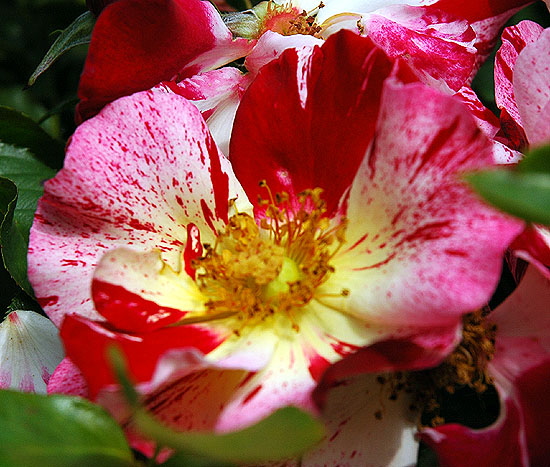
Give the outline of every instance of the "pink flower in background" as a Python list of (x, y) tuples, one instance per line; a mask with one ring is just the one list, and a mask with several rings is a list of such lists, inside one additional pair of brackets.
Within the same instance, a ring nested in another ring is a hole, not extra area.
[(539, 25), (530, 21), (524, 21), (505, 29), (502, 36), (503, 43), (496, 55), (495, 68), (495, 96), (496, 102), (501, 111), (501, 117), (504, 134), (516, 148), (524, 148), (528, 145), (535, 146), (550, 142), (550, 29), (545, 30)]
[[(461, 2), (459, 6), (442, 1), (410, 1), (403, 3), (387, 0), (377, 2), (365, 1), (329, 1), (320, 9), (319, 2), (305, 1), (268, 5), (269, 12), (258, 19), (257, 31), (250, 34), (254, 40), (234, 39), (210, 2), (197, 0), (119, 0), (103, 11), (95, 26), (78, 93), (80, 100), (76, 116), (80, 120), (93, 116), (107, 103), (119, 97), (149, 88), (163, 81), (179, 81), (248, 55), (247, 68), (254, 76), (262, 66), (276, 57), (286, 48), (312, 46), (343, 27), (369, 36), (392, 57), (405, 59), (425, 79), (444, 84), (456, 91), (469, 82), (478, 63), (487, 55), (489, 46), (496, 40), (498, 29), (511, 14), (527, 2), (520, 0), (504, 2), (496, 7), (490, 2)], [(471, 25), (479, 25), (477, 37)]]
[(487, 317), (488, 324), (496, 325), (494, 358), (488, 363), (487, 372), (492, 378), (500, 396), (501, 404), (500, 415), (493, 425), (481, 430), (475, 430), (456, 424), (443, 425), (436, 428), (423, 430), (422, 437), (437, 453), (442, 466), (462, 466), (469, 463), (474, 456), (478, 466), (541, 466), (547, 464), (550, 439), (550, 429), (547, 421), (550, 405), (546, 392), (550, 370), (550, 282), (536, 269), (530, 266), (518, 287), (509, 298)]
[[(530, 21), (523, 21), (518, 24), (505, 29), (502, 36), (503, 43), (496, 55), (495, 66), (495, 94), (496, 102), (501, 111), (500, 117), (502, 128), (500, 133), (512, 148), (525, 150), (544, 144), (550, 144), (550, 29), (544, 29), (539, 25)], [(512, 246), (516, 255), (538, 267), (543, 274), (550, 278), (550, 230), (546, 227), (531, 224)]]
[[(113, 343), (122, 349), (147, 406), (162, 420), (179, 430), (231, 431), (255, 422), (282, 406), (294, 405), (316, 413), (319, 409), (311, 394), (326, 369), (355, 355), (362, 373), (385, 371), (378, 363), (362, 357), (361, 348), (396, 341), (396, 357), (407, 369), (436, 365), (458, 342), (462, 315), (485, 304), (499, 279), (503, 252), (523, 225), (481, 204), (460, 180), (461, 172), (493, 165), (492, 146), (460, 102), (417, 81), (407, 65), (390, 59), (368, 39), (344, 30), (330, 37), (321, 48), (288, 51), (264, 68), (242, 97), (231, 140), (231, 163), (218, 151), (197, 108), (180, 95), (154, 90), (119, 99), (77, 129), (68, 148), (64, 169), (46, 185), (30, 236), (29, 275), (37, 296), (61, 332), (68, 356), (87, 381), (89, 396), (107, 406), (122, 421), (126, 415), (104, 352)], [(73, 391), (75, 374), (67, 360), (51, 388)], [(413, 421), (397, 424), (412, 444)], [(326, 412), (334, 420), (344, 417), (337, 405)], [(333, 437), (346, 444), (346, 436)], [(385, 452), (385, 459), (398, 454)]]

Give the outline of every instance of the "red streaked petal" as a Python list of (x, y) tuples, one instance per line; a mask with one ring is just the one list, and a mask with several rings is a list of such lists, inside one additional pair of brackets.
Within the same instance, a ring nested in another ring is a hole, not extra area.
[(548, 305), (550, 301), (550, 280), (546, 278), (534, 267), (530, 267), (516, 289), (487, 319), (496, 326), (495, 353), (487, 368), (489, 374), (493, 379), (501, 400), (501, 409), (498, 420), (492, 425), (479, 431), (453, 424), (425, 430), (421, 435), (436, 451), (442, 464), (450, 467), (462, 465), (474, 456), (479, 459), (479, 466), (488, 467), (495, 465), (512, 466), (537, 466), (546, 464), (550, 435), (547, 421), (550, 410), (550, 399), (546, 393), (550, 371), (550, 316)]
[(514, 88), (516, 101), (528, 140), (532, 146), (550, 143), (550, 119), (549, 115), (550, 107), (550, 30), (543, 30), (538, 39), (531, 44), (527, 44), (517, 58), (514, 74)]
[(116, 379), (111, 369), (107, 354), (108, 350), (111, 346), (119, 347), (127, 361), (130, 376), (136, 383), (149, 381), (152, 377), (160, 357), (169, 350), (186, 348), (203, 353), (208, 353), (219, 345), (224, 338), (212, 330), (190, 325), (165, 328), (146, 334), (133, 334), (123, 333), (108, 327), (104, 324), (92, 321), (73, 315), (67, 315), (61, 328), (61, 335), (68, 356), (81, 371), (88, 384), (91, 398), (95, 398), (101, 388), (116, 383)]
[(314, 398), (319, 407), (324, 407), (331, 388), (347, 378), (366, 373), (376, 373), (426, 369), (438, 365), (451, 353), (461, 339), (461, 329), (459, 325), (449, 328), (432, 329), (428, 332), (418, 333), (407, 338), (387, 339), (361, 349), (329, 367), (323, 376), (314, 393)]
[(530, 225), (516, 238), (510, 247), (516, 256), (530, 263), (537, 268), (541, 274), (550, 279), (550, 229), (540, 226)]
[(474, 2), (462, 2), (454, 0), (438, 0), (433, 6), (458, 17), (466, 19), (470, 22), (474, 22), (497, 16), (508, 11), (530, 4), (532, 0), (501, 0), (497, 2), (490, 0), (481, 0)]
[(456, 91), (469, 82), (475, 62), (475, 49), (473, 45), (475, 34), (467, 22), (433, 9), (397, 5), (380, 10), (364, 19), (364, 23), (368, 36), (392, 58), (402, 58), (430, 85), (434, 79), (446, 82), (450, 88)]
[(123, 246), (143, 251), (159, 249), (163, 260), (174, 270), (179, 270), (187, 235), (186, 225), (191, 221), (200, 229), (202, 241), (213, 242), (216, 230), (224, 225), (228, 217), (228, 199), (236, 198), (240, 210), (248, 202), (226, 158), (219, 153), (198, 110), (183, 97), (154, 91), (147, 91), (114, 101), (98, 115), (78, 127), (69, 144), (64, 168), (51, 180), (46, 183), (44, 195), (39, 202), (31, 233), (28, 259), (30, 280), (48, 315), (59, 327), (65, 314), (74, 311), (94, 319), (100, 319), (91, 304), (90, 288), (93, 270), (102, 254), (111, 249)]
[(103, 256), (95, 270), (92, 285), (92, 294), (97, 311), (112, 325), (121, 330), (132, 332), (142, 332), (151, 331), (177, 322), (191, 311), (202, 311), (206, 300), (191, 277), (184, 270), (177, 274), (163, 261), (157, 251), (143, 253), (124, 248), (118, 248), (110, 251)]
[(208, 71), (176, 83), (165, 82), (161, 85), (192, 101), (201, 112), (207, 123), (213, 138), (223, 154), (229, 155), (229, 142), (233, 125), (234, 116), (242, 96), (252, 79), (251, 73), (244, 74), (235, 68), (226, 67), (216, 70)]
[(536, 41), (544, 29), (541, 26), (530, 21), (523, 21), (507, 28), (502, 33), (502, 44), (495, 57), (495, 100), (497, 105), (502, 111), (501, 115), (502, 129), (507, 138), (512, 142), (514, 148), (521, 148), (527, 146), (527, 138), (525, 134), (523, 121), (517, 106), (514, 87), (514, 72), (518, 56), (528, 44)]
[(120, 286), (97, 280), (94, 280), (92, 284), (92, 294), (96, 310), (114, 326), (119, 329), (129, 332), (141, 332), (152, 331), (177, 322), (187, 313), (173, 308), (162, 307), (155, 303), (130, 292)]
[(383, 80), (389, 75), (393, 64), (381, 51), (376, 49), (368, 38), (363, 38), (349, 31), (342, 31), (329, 38), (321, 48), (315, 48), (311, 55), (306, 49), (285, 51), (280, 58), (264, 66), (244, 96), (237, 112), (230, 148), (230, 157), (235, 171), (250, 199), (255, 200), (258, 194), (265, 197), (266, 193), (258, 186), (259, 178), (265, 179), (273, 192), (288, 191), (291, 195), (316, 187), (323, 187), (329, 213), (335, 210), (342, 195), (347, 190), (373, 136)]
[[(380, 324), (449, 326), (463, 314), (483, 306), (492, 294), (499, 278), (505, 250), (522, 228), (523, 224), (488, 207), (479, 200), (460, 179), (462, 172), (493, 166), (493, 148), (461, 103), (419, 83), (402, 84), (388, 80), (385, 86), (375, 143), (359, 170), (348, 199), (346, 244), (332, 260), (336, 272), (319, 288), (328, 295), (321, 302)], [(345, 283), (350, 293), (347, 297), (335, 296)]]

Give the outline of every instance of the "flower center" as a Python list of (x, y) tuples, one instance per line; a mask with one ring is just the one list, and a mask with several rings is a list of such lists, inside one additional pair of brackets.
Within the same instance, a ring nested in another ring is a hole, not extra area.
[(268, 30), (270, 30), (286, 36), (298, 34), (307, 35), (318, 36), (322, 29), (317, 23), (315, 17), (318, 9), (325, 7), (321, 1), (318, 7), (308, 12), (304, 10), (301, 11), (289, 3), (280, 5), (274, 3), (270, 0), (266, 6), (265, 15), (259, 28), (259, 32), (258, 37)]
[(424, 407), (424, 424), (432, 426), (436, 426), (446, 422), (440, 413), (440, 402), (443, 394), (453, 394), (457, 391), (471, 390), (479, 396), (487, 392), (489, 398), (494, 390), (491, 377), (487, 372), (487, 365), (493, 357), (495, 346), (496, 327), (486, 320), (487, 313), (484, 309), (464, 316), (463, 321), (463, 339), (453, 352), (437, 367), (430, 369), (411, 373), (409, 376), (418, 396), (418, 404)]
[(274, 198), (264, 181), (260, 183), (268, 192), (268, 199), (261, 199), (259, 204), (265, 208), (265, 216), (258, 225), (252, 217), (244, 213), (239, 213), (231, 217), (224, 231), (218, 233), (215, 245), (205, 245), (205, 255), (193, 262), (198, 286), (207, 299), (205, 320), (230, 317), (236, 318), (235, 334), (239, 334), (240, 330), (246, 326), (260, 323), (271, 316), (283, 314), (288, 317), (294, 329), (298, 331), (297, 318), (298, 311), (313, 299), (316, 288), (323, 283), (335, 269), (328, 263), (344, 241), (345, 219), (332, 226), (330, 220), (324, 216), (327, 207), (321, 197), (322, 189), (307, 190), (298, 196), (298, 209), (291, 209), (288, 193), (279, 193)]

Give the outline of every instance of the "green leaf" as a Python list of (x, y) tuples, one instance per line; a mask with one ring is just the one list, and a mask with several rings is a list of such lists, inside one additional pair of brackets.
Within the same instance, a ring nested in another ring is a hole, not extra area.
[[(0, 143), (0, 177), (4, 178), (0, 184), (3, 193), (1, 197), (4, 210), (0, 233), (0, 240), (4, 265), (14, 279), (29, 295), (34, 296), (27, 278), (27, 254), (29, 233), (33, 220), (38, 200), (43, 193), (43, 182), (55, 175), (55, 171), (49, 168), (34, 158), (27, 150)], [(15, 194), (7, 181), (13, 182), (18, 189)]]
[(125, 364), (122, 356), (117, 349), (112, 349), (110, 356), (115, 371), (124, 391), (127, 400), (134, 410), (133, 417), (133, 426), (147, 438), (153, 439), (163, 446), (167, 446), (181, 453), (192, 453), (206, 460), (195, 465), (213, 465), (206, 462), (209, 458), (218, 463), (260, 463), (274, 461), (299, 456), (323, 439), (325, 431), (322, 424), (309, 415), (295, 407), (286, 407), (275, 412), (270, 416), (256, 424), (240, 431), (217, 435), (208, 433), (188, 432), (177, 432), (161, 424), (139, 405), (138, 395), (127, 376)]
[[(20, 290), (2, 263), (0, 266), (0, 323), (3, 318), (12, 299), (17, 295)], [(17, 194), (16, 186), (10, 181), (0, 177), (0, 227), (9, 209), (10, 203), (16, 198)]]
[(546, 225), (550, 225), (550, 173), (534, 172), (522, 172), (503, 168), (468, 174), (465, 178), (477, 193), (494, 206), (506, 212), (530, 222)]
[(545, 173), (550, 175), (550, 145), (535, 148), (529, 151), (521, 162), (517, 166), (518, 170), (523, 173), (532, 172), (538, 172)]
[(64, 143), (53, 138), (47, 133), (34, 121), (29, 117), (15, 110), (6, 107), (0, 106), (0, 142), (24, 148), (28, 148), (36, 157), (47, 165), (52, 168), (58, 169), (62, 167), (64, 156)]
[(91, 12), (87, 11), (77, 18), (74, 22), (61, 32), (60, 36), (57, 38), (44, 57), (41, 62), (28, 80), (28, 86), (32, 86), (38, 77), (45, 71), (62, 55), (69, 50), (77, 46), (89, 43), (91, 38), (91, 34), (95, 23), (95, 17)]
[(0, 222), (4, 219), (7, 214), (9, 210), (10, 203), (17, 197), (17, 188), (13, 182), (5, 178), (0, 178)]
[(143, 409), (136, 409), (133, 418), (135, 425), (144, 435), (176, 450), (191, 452), (223, 462), (244, 463), (260, 463), (274, 461), (298, 456), (302, 454), (321, 440), (324, 434), (323, 426), (309, 415), (295, 407), (285, 407), (275, 412), (265, 419), (254, 425), (240, 431), (219, 435), (191, 432), (186, 433), (176, 432), (159, 423)]
[(74, 467), (103, 465), (115, 467), (134, 466), (133, 457), (120, 428), (116, 422), (100, 407), (80, 398), (57, 395), (48, 396), (4, 390), (0, 392), (0, 464), (5, 467), (38, 466)]

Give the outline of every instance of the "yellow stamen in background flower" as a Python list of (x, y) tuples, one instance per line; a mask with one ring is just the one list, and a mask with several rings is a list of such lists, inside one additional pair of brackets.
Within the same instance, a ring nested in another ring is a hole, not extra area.
[[(235, 317), (234, 329), (237, 335), (246, 326), (258, 324), (276, 314), (286, 316), (294, 330), (299, 330), (298, 319), (299, 310), (313, 299), (317, 287), (325, 282), (334, 269), (329, 263), (344, 241), (344, 234), (347, 223), (344, 218), (334, 225), (325, 217), (326, 205), (321, 197), (322, 189), (307, 190), (298, 195), (298, 207), (292, 207), (289, 195), (285, 192), (273, 194), (263, 180), (259, 185), (267, 190), (267, 198), (259, 200), (259, 205), (265, 207), (265, 216), (258, 225), (252, 217), (244, 213), (237, 213), (231, 217), (224, 231), (218, 233), (216, 243), (212, 246), (206, 244), (204, 257), (194, 261), (193, 266), (197, 271), (196, 280), (202, 293), (207, 297), (206, 311), (202, 316), (190, 317), (194, 322)], [(342, 292), (343, 297), (349, 294), (347, 290)]]
[(487, 373), (487, 364), (494, 357), (496, 326), (485, 319), (489, 312), (485, 309), (464, 316), (463, 325), (462, 340), (453, 352), (442, 364), (435, 368), (423, 371), (410, 373), (409, 377), (416, 390), (419, 405), (423, 406), (425, 410), (430, 416), (430, 426), (436, 426), (445, 422), (444, 418), (439, 415), (438, 393), (442, 390), (452, 394), (459, 388), (468, 387), (474, 390), (479, 394), (484, 393), (492, 384), (491, 378)]
[(487, 323), (484, 317), (488, 314), (484, 311), (479, 311), (465, 316), (463, 320), (463, 337), (461, 342), (455, 350), (443, 363), (440, 367), (438, 379), (439, 386), (444, 388), (449, 392), (453, 394), (455, 387), (467, 385), (480, 393), (487, 389), (487, 384), (491, 384), (491, 379), (486, 372), (487, 363), (492, 359), (494, 352), (496, 326)]
[(265, 12), (259, 31), (259, 35), (269, 30), (273, 31), (286, 36), (298, 34), (309, 35), (318, 37), (323, 28), (315, 20), (318, 10), (325, 6), (322, 2), (315, 8), (308, 12), (304, 10), (302, 12), (290, 3), (278, 5), (270, 0), (267, 4)]

